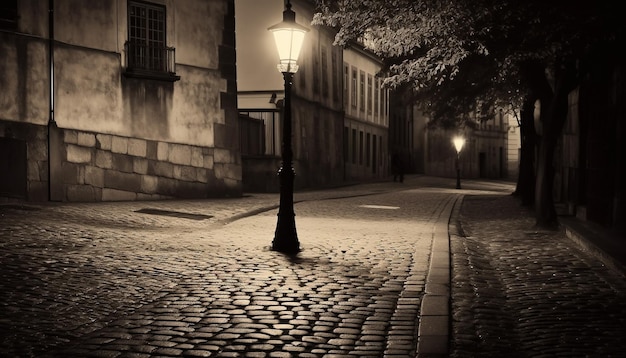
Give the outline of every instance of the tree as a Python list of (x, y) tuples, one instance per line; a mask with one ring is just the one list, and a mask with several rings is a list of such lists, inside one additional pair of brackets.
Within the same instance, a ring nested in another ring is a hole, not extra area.
[[(584, 61), (599, 47), (606, 47), (623, 40), (623, 30), (616, 17), (618, 13), (609, 3), (574, 0), (568, 1), (514, 0), (503, 2), (496, 0), (366, 0), (357, 2), (348, 0), (318, 0), (318, 11), (312, 23), (331, 26), (337, 29), (335, 44), (343, 45), (357, 39), (387, 62), (384, 85), (392, 88), (407, 84), (413, 87), (423, 109), (429, 113), (433, 121), (445, 123), (445, 119), (454, 118), (457, 125), (467, 123), (470, 114), (486, 117), (491, 116), (495, 108), (510, 108), (520, 113), (522, 132), (522, 160), (516, 193), (521, 194), (523, 204), (535, 204), (536, 224), (541, 227), (552, 227), (558, 222), (552, 197), (554, 172), (553, 162), (555, 149), (567, 115), (568, 94), (577, 86), (585, 72)], [(538, 128), (534, 125), (535, 102), (540, 104)], [(537, 163), (533, 163), (536, 152)]]

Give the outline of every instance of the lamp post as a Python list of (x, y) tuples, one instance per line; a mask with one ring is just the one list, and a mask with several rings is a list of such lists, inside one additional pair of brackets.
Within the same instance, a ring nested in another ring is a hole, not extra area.
[(465, 138), (461, 136), (455, 136), (453, 139), (453, 143), (455, 147), (457, 155), (456, 158), (456, 170), (457, 176), (456, 189), (461, 189), (460, 175), (460, 171), (459, 160), (460, 153), (465, 143)]
[(282, 151), (282, 163), (278, 173), (280, 182), (280, 203), (276, 230), (271, 250), (289, 254), (294, 254), (300, 251), (295, 222), (295, 217), (293, 197), (295, 173), (293, 167), (292, 135), (291, 122), (291, 90), (294, 73), (298, 71), (297, 61), (307, 28), (295, 23), (295, 13), (291, 8), (291, 2), (287, 0), (283, 14), (283, 21), (268, 28), (274, 36), (279, 55), (278, 70), (283, 74), (285, 91), (283, 111)]

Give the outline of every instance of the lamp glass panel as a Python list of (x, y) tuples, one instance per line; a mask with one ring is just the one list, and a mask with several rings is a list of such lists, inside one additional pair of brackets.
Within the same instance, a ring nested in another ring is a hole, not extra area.
[(457, 152), (460, 152), (462, 149), (464, 145), (465, 141), (465, 139), (461, 137), (455, 137), (453, 140), (454, 145)]
[(301, 49), (304, 38), (306, 32), (302, 30), (290, 28), (280, 28), (272, 31), (274, 36), (279, 55), (280, 63), (284, 65), (288, 65), (291, 67), (295, 66)]

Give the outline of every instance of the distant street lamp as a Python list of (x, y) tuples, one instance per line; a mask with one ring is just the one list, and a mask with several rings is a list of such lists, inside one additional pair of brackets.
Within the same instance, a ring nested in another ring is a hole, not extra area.
[(456, 166), (457, 178), (456, 189), (461, 189), (460, 174), (460, 170), (459, 159), (460, 153), (465, 143), (465, 138), (461, 136), (456, 136), (453, 138), (453, 142), (456, 150), (457, 155), (456, 160)]
[(291, 10), (291, 2), (287, 0), (283, 14), (283, 21), (267, 29), (273, 33), (279, 55), (278, 70), (283, 74), (285, 91), (283, 111), (282, 154), (282, 163), (278, 173), (280, 182), (280, 204), (277, 225), (272, 246), (272, 250), (294, 255), (300, 251), (299, 243), (296, 230), (293, 196), (295, 174), (292, 163), (293, 157), (292, 145), (291, 112), (291, 90), (294, 73), (298, 70), (297, 60), (301, 49), (305, 34), (309, 31), (306, 27), (300, 25), (295, 22), (295, 12)]

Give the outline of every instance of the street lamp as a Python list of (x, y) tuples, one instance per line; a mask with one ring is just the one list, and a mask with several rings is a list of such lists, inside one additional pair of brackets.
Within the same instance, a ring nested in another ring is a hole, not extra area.
[(268, 28), (274, 36), (279, 55), (278, 70), (283, 74), (285, 91), (283, 111), (282, 156), (282, 163), (278, 173), (280, 182), (280, 204), (275, 235), (272, 245), (272, 250), (290, 254), (294, 254), (300, 251), (299, 243), (296, 230), (293, 197), (295, 172), (292, 165), (293, 153), (292, 149), (291, 110), (291, 90), (294, 73), (298, 70), (297, 61), (307, 29), (295, 22), (295, 12), (291, 10), (291, 2), (287, 0), (283, 14), (283, 21)]
[(460, 175), (459, 156), (462, 149), (465, 143), (465, 138), (461, 136), (455, 136), (453, 139), (453, 143), (455, 147), (457, 153), (456, 162), (456, 166), (457, 178), (456, 189), (461, 189)]

